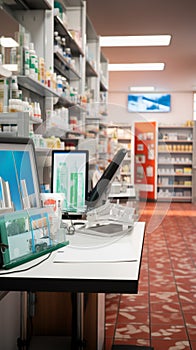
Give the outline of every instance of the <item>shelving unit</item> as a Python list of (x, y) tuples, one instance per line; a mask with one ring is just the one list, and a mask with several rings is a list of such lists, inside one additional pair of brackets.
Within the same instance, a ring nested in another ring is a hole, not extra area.
[(98, 161), (99, 167), (103, 172), (106, 167), (107, 167), (110, 161), (109, 155), (108, 152), (108, 141), (107, 130), (107, 126), (105, 122), (104, 123), (104, 119), (101, 115), (100, 119), (99, 128), (99, 143), (98, 145), (99, 159)]
[(108, 61), (107, 59), (103, 54), (101, 50), (100, 55), (100, 66), (99, 71), (100, 89), (100, 94), (99, 98), (100, 104), (100, 114), (104, 116), (107, 116), (108, 112), (107, 108), (108, 102), (108, 92), (107, 94), (108, 88), (108, 79), (109, 81), (108, 72)]
[(30, 136), (29, 135), (29, 126), (30, 122), (29, 113), (21, 112), (18, 112), (14, 113), (0, 113), (0, 121), (1, 129), (7, 127), (6, 131), (3, 132), (3, 135), (11, 136), (26, 137)]
[(179, 201), (192, 202), (192, 189), (193, 183), (192, 164), (193, 142), (193, 128), (188, 126), (159, 126), (158, 151), (158, 169), (157, 173), (158, 177), (157, 183), (158, 189), (158, 200), (169, 201)]
[[(85, 123), (86, 121), (85, 131), (86, 129), (86, 140), (90, 154), (90, 157), (93, 164), (95, 164), (99, 165), (99, 167), (104, 169), (108, 163), (107, 143), (108, 139), (107, 136), (104, 131), (105, 126), (104, 125), (101, 120), (102, 119), (97, 117), (95, 118), (87, 117)], [(91, 142), (87, 142), (90, 138)]]
[(20, 10), (31, 10), (36, 9), (47, 10), (51, 10), (52, 7), (51, 6), (49, 1), (45, 0), (14, 0), (10, 2), (9, 0), (4, 0), (2, 4), (3, 7), (7, 10), (15, 11)]
[(100, 54), (99, 38), (95, 31), (91, 21), (87, 15), (86, 18), (86, 49), (85, 47), (86, 53), (86, 77), (85, 82), (90, 92), (92, 98), (94, 102), (99, 102), (99, 89), (100, 91), (99, 82), (99, 59), (100, 61), (99, 52)]
[[(90, 104), (101, 106), (101, 115), (106, 114), (107, 80), (108, 82), (107, 67), (107, 60), (102, 58), (99, 42), (99, 39), (90, 23), (91, 29), (94, 38), (90, 35), (89, 26), (90, 20), (87, 19), (86, 6), (86, 1), (80, 0), (63, 0), (68, 20), (68, 27), (55, 13), (53, 0), (1, 0), (1, 9), (14, 19), (14, 23), (18, 23), (18, 28), (23, 29), (30, 34), (30, 42), (33, 42), (37, 56), (44, 59), (46, 70), (51, 73), (55, 72), (66, 78), (71, 86), (78, 91), (79, 97), (77, 101), (73, 97), (62, 94), (27, 76), (17, 75), (19, 88), (22, 92), (24, 97), (40, 103), (43, 119), (39, 120), (34, 119), (30, 119), (28, 113), (6, 113), (0, 114), (0, 125), (10, 126), (11, 136), (29, 136), (29, 127), (34, 124), (34, 130), (38, 137), (38, 142), (36, 145), (36, 153), (39, 177), (41, 184), (50, 183), (51, 151), (50, 147), (41, 147), (41, 142), (39, 143), (39, 136), (59, 136), (65, 147), (71, 149), (77, 148), (94, 149), (94, 155), (92, 158), (93, 166), (96, 166), (100, 159), (99, 154), (100, 149), (95, 140), (107, 142), (107, 137), (104, 138), (103, 128), (100, 128), (94, 138), (88, 136), (93, 135), (93, 130), (88, 129), (88, 117), (99, 118), (100, 114), (99, 109), (89, 108)], [(54, 50), (54, 31), (58, 31), (59, 34), (66, 39), (66, 45), (71, 49), (71, 53), (75, 61), (75, 65), (70, 65), (66, 60), (64, 56)], [(53, 128), (51, 121), (51, 127), (46, 130), (46, 125), (51, 116), (50, 112), (62, 107), (69, 108), (68, 115), (68, 128), (65, 124), (61, 125), (57, 123)], [(93, 62), (87, 54), (85, 49), (87, 43), (95, 54)], [(6, 71), (0, 65), (0, 75), (7, 77), (10, 76), (10, 72)], [(81, 41), (79, 45), (73, 34), (75, 31), (80, 33)], [(90, 98), (84, 99), (86, 91), (90, 91)], [(97, 308), (97, 316), (100, 308), (100, 301)], [(102, 70), (100, 75), (100, 66), (105, 66)], [(90, 332), (85, 338), (91, 337)], [(63, 336), (66, 331), (63, 327)], [(35, 296), (40, 300), (40, 295)], [(58, 327), (57, 323), (54, 327)], [(49, 304), (51, 299), (48, 299)]]
[(48, 87), (40, 82), (39, 81), (27, 76), (18, 76), (18, 83), (21, 88), (27, 89), (27, 90), (36, 94), (42, 97), (55, 97), (60, 98), (60, 94), (56, 91)]
[(128, 151), (127, 156), (124, 158), (120, 174), (120, 179), (123, 185), (125, 185), (128, 187), (132, 185), (133, 183), (133, 167), (132, 146), (132, 142), (133, 142), (131, 126), (130, 125), (122, 124), (118, 124), (116, 125), (108, 125), (107, 128), (108, 137), (110, 138), (110, 159), (112, 159), (113, 155), (116, 151), (117, 149), (122, 148), (126, 148)]
[(72, 67), (71, 66), (60, 53), (56, 52), (54, 54), (54, 66), (55, 70), (59, 72), (62, 76), (64, 76), (70, 81), (77, 81), (81, 79), (79, 72), (78, 72)]
[[(106, 106), (102, 107), (103, 103), (103, 99), (100, 93), (101, 89), (100, 76), (99, 72), (101, 63), (101, 51), (99, 43), (99, 39), (89, 18), (86, 13), (86, 3), (80, 0), (76, 0), (71, 3), (68, 1), (64, 1), (67, 15), (69, 19), (69, 28), (75, 28), (81, 35), (81, 46), (72, 37), (71, 31), (65, 27), (58, 15), (54, 17), (54, 29), (58, 31), (60, 35), (64, 36), (71, 50), (72, 54), (76, 60), (77, 71), (72, 69), (58, 53), (54, 53), (54, 66), (56, 70), (65, 76), (68, 80), (78, 91), (81, 94), (88, 92), (87, 97), (86, 106), (80, 106), (76, 109), (73, 105), (69, 106), (69, 117), (77, 117), (80, 132), (77, 130), (68, 131), (67, 135), (68, 137), (64, 143), (67, 148), (70, 143), (70, 147), (83, 147), (83, 144), (87, 144), (84, 139), (89, 140), (88, 145), (91, 149), (92, 144), (91, 140), (96, 141), (96, 147), (93, 147), (93, 158), (99, 160), (102, 154), (101, 150), (99, 150), (99, 140), (103, 140), (102, 134), (98, 135), (100, 133), (94, 129), (89, 130), (89, 125), (91, 116), (94, 120), (100, 118), (99, 111), (99, 103), (101, 106), (101, 112), (106, 110)], [(105, 77), (105, 86), (104, 93), (107, 94), (107, 89), (106, 87), (108, 79), (107, 73)], [(102, 72), (102, 79), (104, 80), (103, 74), (108, 72), (107, 69), (106, 58), (105, 60), (104, 73)], [(56, 105), (63, 102), (62, 96)], [(63, 69), (58, 68), (64, 64)], [(70, 139), (75, 141), (71, 143)], [(100, 157), (96, 156), (100, 153)], [(67, 99), (66, 103), (70, 100)]]
[[(69, 109), (69, 123), (72, 118), (77, 118), (78, 127), (74, 131), (72, 127), (66, 131), (69, 133), (62, 133), (65, 140), (71, 138), (75, 140), (88, 137), (88, 132), (85, 134), (85, 118), (90, 115), (97, 118), (99, 114), (98, 108), (94, 108), (89, 112), (90, 105), (97, 104), (101, 106), (101, 114), (105, 116), (106, 112), (108, 74), (107, 69), (108, 64), (107, 60), (103, 55), (99, 43), (99, 36), (97, 35), (91, 22), (87, 15), (86, 6), (86, 2), (82, 0), (75, 0), (71, 2), (68, 0), (63, 1), (63, 6), (66, 11), (67, 21), (63, 21), (54, 11), (54, 4), (53, 0), (43, 0), (39, 1), (25, 0), (2, 0), (2, 9), (14, 18), (30, 35), (31, 41), (35, 43), (35, 47), (38, 57), (44, 57), (46, 66), (53, 67), (55, 72), (64, 76), (72, 87), (77, 90), (80, 96), (84, 95), (86, 88), (91, 92), (91, 100), (86, 102), (86, 106), (80, 104), (79, 100), (76, 101), (69, 96), (62, 94), (27, 76), (18, 75), (18, 80), (19, 88), (23, 91), (25, 96), (38, 100), (41, 106), (43, 116), (45, 119), (45, 110), (64, 107)], [(60, 52), (54, 51), (54, 43), (53, 41), (54, 31), (58, 31), (59, 35), (65, 38), (67, 47), (71, 48), (71, 54), (75, 61), (75, 66), (73, 67)], [(59, 136), (59, 131), (57, 134), (52, 136)], [(47, 41), (47, 48), (44, 46)], [(88, 52), (85, 47), (89, 48)], [(56, 128), (53, 128), (54, 133)], [(75, 145), (78, 142), (74, 141)]]
[(106, 57), (104, 56), (102, 52), (100, 52), (100, 92), (107, 92), (108, 90), (108, 61)]
[[(78, 93), (82, 93), (83, 89), (83, 79), (82, 81), (83, 73), (83, 64), (84, 58), (83, 45), (83, 41), (81, 41), (81, 47), (72, 36), (71, 32), (66, 27), (62, 21), (58, 16), (54, 16), (54, 31), (57, 31), (60, 37), (65, 38), (66, 47), (70, 47), (71, 56), (74, 58), (75, 64), (74, 68), (71, 63), (66, 59), (61, 52), (54, 50), (54, 71), (67, 79), (68, 83), (76, 89)], [(78, 20), (80, 28), (83, 26), (81, 21), (82, 15), (82, 7), (78, 7), (75, 11), (76, 17)]]
[(73, 55), (73, 56), (78, 57), (81, 55), (83, 57), (84, 57), (84, 53), (82, 47), (80, 47), (76, 41), (73, 38), (70, 32), (64, 25), (62, 21), (58, 16), (54, 16), (54, 29), (58, 31), (60, 35), (65, 37), (67, 46), (70, 47), (71, 51)]

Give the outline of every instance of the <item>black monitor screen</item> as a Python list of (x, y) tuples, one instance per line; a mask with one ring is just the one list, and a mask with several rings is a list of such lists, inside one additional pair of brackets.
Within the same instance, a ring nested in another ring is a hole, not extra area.
[(77, 150), (73, 151), (65, 150), (52, 150), (52, 170), (51, 187), (51, 191), (55, 193), (63, 193), (65, 197), (62, 210), (65, 213), (82, 213), (86, 211), (86, 202), (88, 190), (88, 159), (89, 155), (87, 150)]
[(108, 166), (103, 173), (101, 177), (93, 189), (89, 192), (87, 200), (87, 204), (88, 208), (94, 208), (102, 205), (103, 203), (107, 198), (108, 193), (107, 193), (110, 188), (110, 186), (115, 177), (116, 174), (124, 158), (127, 153), (127, 149), (120, 149), (114, 156), (112, 160)]

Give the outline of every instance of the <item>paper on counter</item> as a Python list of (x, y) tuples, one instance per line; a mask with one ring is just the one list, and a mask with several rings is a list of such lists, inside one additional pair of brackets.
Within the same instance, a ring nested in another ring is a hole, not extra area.
[[(129, 237), (125, 237), (117, 239), (112, 238), (106, 239), (108, 240), (99, 237), (99, 240), (89, 242), (88, 238), (88, 244), (77, 244), (77, 245), (72, 242), (69, 246), (64, 247), (57, 251), (55, 256), (53, 262), (58, 263), (66, 262), (64, 263), (75, 262), (120, 262), (137, 261), (138, 257), (137, 252), (134, 247), (133, 240), (130, 239), (130, 235), (127, 236)], [(82, 237), (86, 238), (85, 235)]]

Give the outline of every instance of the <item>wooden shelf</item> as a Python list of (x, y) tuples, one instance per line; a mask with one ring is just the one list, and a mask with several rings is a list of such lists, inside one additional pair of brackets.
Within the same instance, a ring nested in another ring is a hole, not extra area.
[(184, 177), (185, 176), (192, 176), (192, 174), (186, 174), (188, 173), (184, 174), (186, 173), (180, 174), (173, 173), (171, 174), (158, 174), (159, 178), (161, 176), (167, 177), (176, 176), (174, 177), (179, 176), (180, 178), (180, 176)]
[(123, 176), (131, 176), (132, 175), (131, 171), (127, 172), (121, 172), (119, 173)]
[(184, 188), (182, 189), (186, 188), (189, 189), (187, 188), (192, 188), (192, 185), (186, 186), (188, 185), (157, 185), (158, 188)]
[(56, 52), (54, 54), (54, 68), (65, 77), (70, 81), (77, 80), (81, 79), (81, 77), (79, 73), (72, 67), (60, 53)]
[(56, 91), (48, 87), (37, 80), (34, 79), (27, 76), (18, 76), (18, 84), (22, 87), (43, 97), (60, 97), (60, 94)]
[(65, 37), (66, 39), (66, 44), (69, 48), (70, 47), (72, 54), (75, 57), (79, 57), (80, 55), (84, 57), (84, 53), (83, 53), (82, 49), (73, 38), (71, 34), (67, 28), (66, 29), (62, 21), (58, 16), (54, 16), (54, 22), (55, 30), (57, 30), (60, 35)]
[(192, 201), (192, 197), (190, 196), (172, 196), (164, 197), (158, 196), (158, 202), (159, 200), (162, 201), (179, 201), (177, 202), (181, 201), (185, 202), (186, 201), (190, 201), (188, 202)]
[(106, 86), (106, 85), (101, 79), (100, 84), (100, 91), (103, 92), (107, 92), (108, 90), (108, 86)]
[(163, 151), (158, 150), (158, 153), (166, 153), (179, 154), (177, 153), (184, 154), (192, 154), (192, 151), (177, 151), (165, 150), (161, 150)]
[(86, 76), (89, 77), (98, 77), (98, 73), (96, 72), (94, 68), (88, 60), (86, 62)]
[(11, 11), (20, 10), (51, 10), (52, 8), (48, 1), (46, 0), (11, 0), (13, 1), (8, 0), (4, 0), (2, 6), (6, 8), (7, 6)]
[(168, 166), (169, 164), (171, 166), (176, 165), (180, 165), (178, 166), (183, 165), (183, 166), (186, 165), (190, 165), (188, 166), (192, 165), (192, 162), (180, 162), (182, 163), (176, 162), (171, 162), (173, 163), (165, 162), (159, 162), (158, 165), (164, 165)]
[(179, 125), (181, 126), (177, 125), (159, 125), (159, 129), (167, 129), (167, 130), (171, 129), (175, 130), (186, 129), (193, 129), (193, 126)]
[(170, 139), (164, 140), (160, 140), (159, 138), (158, 142), (161, 143), (186, 143), (184, 144), (189, 143), (193, 143), (193, 140), (168, 140)]

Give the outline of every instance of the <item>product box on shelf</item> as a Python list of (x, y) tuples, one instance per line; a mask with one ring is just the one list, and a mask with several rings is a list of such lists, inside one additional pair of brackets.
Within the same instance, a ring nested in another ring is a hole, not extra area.
[(9, 79), (5, 78), (1, 78), (0, 81), (0, 113), (8, 111), (7, 110), (8, 103), (9, 97)]

